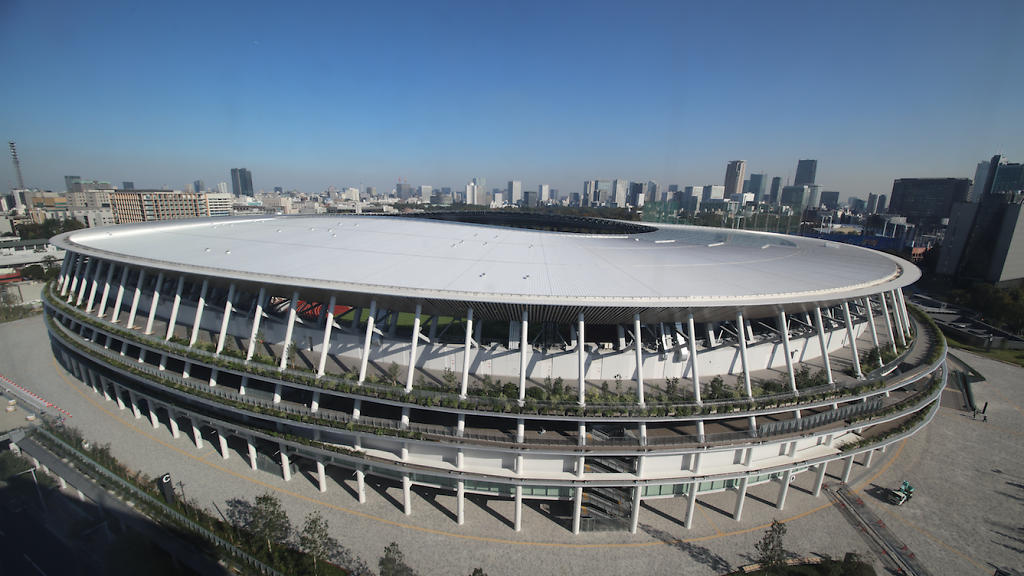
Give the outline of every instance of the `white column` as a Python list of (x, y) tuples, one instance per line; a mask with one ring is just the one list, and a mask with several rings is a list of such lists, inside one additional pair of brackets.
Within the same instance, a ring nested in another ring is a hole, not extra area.
[(213, 368), (211, 371), (211, 375), (208, 382), (209, 386), (213, 387), (217, 387), (217, 381), (219, 374), (219, 369)]
[(844, 466), (840, 480), (844, 483), (848, 482), (850, 474), (852, 470), (853, 462), (853, 456), (849, 456), (842, 459)]
[[(229, 288), (229, 292), (226, 300), (221, 327), (219, 332), (216, 350), (215, 353), (219, 354), (223, 348), (227, 332), (230, 317), (233, 310), (233, 301), (237, 287), (232, 283)], [(252, 343), (254, 339), (250, 339), (250, 348), (252, 347)]]
[(98, 260), (97, 263), (93, 278), (89, 292), (89, 296), (87, 300), (85, 312), (88, 313), (92, 311), (99, 284), (99, 279), (101, 274), (103, 262)]
[(113, 278), (113, 274), (115, 267), (114, 262), (109, 262), (107, 276), (104, 285), (104, 289), (97, 305), (96, 314), (97, 317), (103, 317), (106, 305), (106, 302), (109, 296), (111, 285)]
[(879, 294), (879, 298), (882, 305), (883, 316), (885, 320), (886, 327), (889, 338), (890, 345), (894, 354), (897, 352), (896, 341), (894, 336), (892, 322), (889, 314), (888, 307), (885, 296), (885, 292)]
[(282, 397), (283, 385), (279, 383), (275, 385), (275, 388), (273, 394), (273, 404), (280, 404)]
[(201, 324), (202, 317), (206, 303), (209, 286), (209, 279), (204, 279), (198, 301), (189, 342), (189, 347), (192, 347), (197, 341)]
[(217, 431), (221, 455), (224, 460), (229, 460), (229, 452), (227, 438), (225, 434), (222, 429), (218, 428)]
[(745, 325), (744, 318), (742, 311), (737, 311), (737, 325), (741, 356), (742, 365), (744, 376), (745, 391), (748, 398), (752, 398), (752, 392), (750, 374), (747, 351), (747, 333)]
[(408, 473), (404, 473), (402, 477), (403, 496), (404, 510), (404, 514), (407, 516), (411, 515), (411, 482)]
[(140, 269), (136, 287), (133, 298), (132, 304), (130, 308), (129, 315), (126, 324), (126, 328), (130, 329), (134, 328), (134, 323), (135, 321), (145, 276), (145, 270)]
[(864, 377), (863, 376), (860, 365), (859, 354), (856, 343), (856, 339), (854, 331), (850, 312), (848, 302), (844, 301), (842, 305), (848, 336), (853, 356), (853, 360), (855, 375), (855, 377), (859, 379)]
[(522, 485), (515, 485), (515, 501), (514, 524), (514, 529), (516, 532), (520, 532), (522, 527)]
[(141, 413), (138, 406), (138, 402), (136, 394), (134, 391), (129, 391), (129, 396), (130, 402), (135, 419), (141, 419)]
[(178, 439), (180, 436), (180, 431), (179, 426), (176, 419), (176, 414), (172, 408), (168, 408), (168, 416), (170, 428), (174, 439)]
[(114, 310), (111, 311), (111, 322), (117, 324), (119, 318), (121, 318), (121, 302), (124, 298), (125, 292), (125, 286), (128, 282), (128, 272), (129, 274), (128, 266), (123, 266), (124, 270), (121, 273), (121, 284), (118, 285), (118, 295), (114, 299)]
[(125, 410), (126, 406), (124, 404), (122, 396), (123, 392), (117, 384), (112, 383), (114, 388), (115, 396), (119, 409), (120, 410)]
[(696, 404), (702, 404), (699, 377), (696, 344), (696, 338), (693, 314), (688, 314), (688, 342), (690, 354), (690, 361), (692, 374), (692, 381)]
[(523, 443), (525, 439), (525, 420), (522, 418), (517, 418), (517, 424), (516, 443)]
[(358, 502), (362, 504), (366, 502), (365, 477), (365, 473), (363, 469), (363, 465), (359, 465), (356, 471), (357, 488)]
[(873, 346), (878, 354), (879, 368), (882, 364), (881, 349), (879, 344), (876, 327), (875, 325), (870, 297), (864, 297), (862, 301), (865, 308)]
[(377, 304), (374, 299), (371, 304), (367, 320), (363, 350), (360, 365), (359, 378), (358, 382), (361, 384), (365, 381), (371, 342), (374, 327), (375, 317), (377, 310)]
[(903, 323), (899, 309), (900, 307), (894, 291), (887, 293), (892, 300), (893, 305), (892, 312), (897, 330), (897, 334), (899, 337), (900, 345), (906, 347), (906, 336), (905, 336)]
[(638, 405), (642, 407), (645, 406), (643, 384), (643, 362), (641, 330), (640, 313), (634, 313), (634, 338), (636, 362), (637, 368), (636, 381), (637, 385)]
[(812, 491), (812, 496), (816, 498), (820, 496), (820, 494), (824, 479), (826, 470), (826, 463), (823, 462), (815, 467), (815, 471), (816, 473), (814, 485)]
[(297, 313), (297, 304), (299, 299), (299, 295), (298, 291), (294, 291), (289, 308), (288, 317), (286, 328), (285, 339), (282, 345), (282, 355), (279, 368), (284, 371), (287, 367), (289, 352), (291, 346), (295, 320)]
[(247, 443), (250, 466), (252, 470), (257, 470), (257, 451), (254, 437), (250, 436), (247, 436)]
[(792, 470), (788, 470), (782, 475), (780, 489), (778, 495), (776, 506), (778, 510), (783, 510), (788, 492), (789, 487), (792, 476)]
[(195, 418), (190, 418), (193, 431), (194, 438), (197, 449), (203, 449), (204, 446), (200, 428)]
[(148, 335), (151, 334), (160, 297), (160, 292), (164, 279), (164, 273), (160, 272), (154, 289), (148, 316), (146, 327), (144, 333)]
[(907, 336), (911, 337), (911, 326), (909, 316), (909, 311), (906, 304), (904, 295), (901, 288), (896, 288), (893, 293), (898, 297), (899, 309), (901, 312)]
[(169, 340), (173, 335), (181, 300), (181, 296), (185, 281), (185, 276), (180, 276), (178, 282), (170, 316), (168, 322), (167, 334), (166, 335), (165, 340)]
[(421, 315), (422, 309), (421, 305), (417, 304), (415, 310), (415, 316), (411, 340), (410, 359), (409, 365), (407, 371), (407, 380), (405, 388), (406, 394), (412, 391), (415, 373), (417, 352), (418, 350), (418, 342), (420, 334)]
[(151, 400), (147, 399), (147, 404), (149, 416), (152, 425), (154, 429), (159, 429), (159, 419), (156, 406), (154, 404)]
[(862, 465), (867, 468), (870, 468), (873, 458), (874, 450), (870, 450), (865, 453), (864, 461)]
[(527, 358), (528, 336), (528, 312), (524, 309), (521, 316), (520, 361), (519, 396), (518, 402), (520, 406), (524, 405), (527, 375)]
[(255, 352), (257, 343), (256, 338), (259, 331), (259, 327), (263, 313), (263, 306), (266, 293), (266, 287), (261, 287), (257, 300), (252, 326), (251, 334), (248, 345), (247, 352), (246, 361), (250, 361)]
[(319, 490), (322, 494), (327, 491), (327, 487), (325, 466), (323, 457), (317, 457), (316, 461), (318, 481), (319, 485)]
[(793, 365), (793, 358), (790, 349), (789, 332), (788, 319), (784, 310), (780, 310), (779, 315), (780, 328), (783, 342), (785, 356), (791, 391), (796, 392), (795, 375)]
[(634, 535), (637, 531), (638, 525), (638, 520), (641, 503), (642, 486), (636, 485), (633, 490), (633, 498), (631, 512), (630, 529), (630, 533)]
[(71, 266), (71, 262), (76, 257), (72, 252), (67, 252), (62, 262), (56, 285), (58, 293), (62, 291), (67, 281), (68, 270)]
[(70, 280), (70, 288), (66, 283), (61, 294), (62, 296), (67, 295), (68, 297), (67, 301), (69, 304), (74, 297), (77, 284), (79, 280), (79, 274), (82, 270), (82, 265), (85, 259), (85, 256), (81, 254), (77, 254), (73, 272), (72, 272)]
[(78, 293), (75, 306), (81, 306), (84, 298), (86, 290), (89, 284), (89, 278), (94, 266), (99, 261), (94, 257), (89, 257), (84, 273), (82, 274)]
[(815, 317), (818, 327), (818, 332), (819, 342), (821, 349), (824, 366), (829, 384), (833, 384), (833, 379), (827, 348), (823, 322), (820, 310), (820, 307), (815, 307)]
[(696, 479), (691, 483), (691, 487), (688, 496), (688, 502), (684, 522), (684, 527), (687, 529), (691, 529), (696, 503), (697, 491), (699, 483)]
[[(578, 316), (577, 339), (578, 373), (578, 403), (581, 407), (586, 405), (585, 388), (585, 366), (586, 354), (584, 328), (585, 330), (584, 313), (580, 312)], [(573, 533), (578, 533), (578, 525), (577, 530)]]
[(328, 308), (325, 308), (326, 312), (322, 348), (318, 365), (318, 369), (317, 373), (318, 377), (322, 377), (325, 373), (327, 357), (330, 347), (330, 340), (334, 322), (334, 312), (336, 304), (336, 295), (331, 295)]
[(741, 520), (742, 514), (748, 483), (748, 477), (742, 477), (740, 480), (737, 490), (737, 498), (734, 510), (734, 520), (739, 521)]
[(461, 387), (459, 398), (464, 400), (467, 396), (470, 365), (472, 360), (471, 356), (473, 320), (473, 309), (468, 307), (467, 314), (467, 318), (465, 328), (465, 337)]
[(314, 391), (313, 394), (310, 407), (310, 411), (313, 413), (317, 413), (319, 409), (320, 400), (321, 396), (321, 391)]
[(465, 507), (464, 502), (464, 481), (460, 479), (457, 482), (457, 525), (464, 525), (464, 511)]
[(287, 482), (291, 480), (290, 460), (287, 454), (286, 447), (282, 444), (279, 449), (280, 449), (280, 454), (283, 479)]

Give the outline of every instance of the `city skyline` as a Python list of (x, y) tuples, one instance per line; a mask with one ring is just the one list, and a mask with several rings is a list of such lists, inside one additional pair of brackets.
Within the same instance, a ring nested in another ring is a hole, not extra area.
[[(255, 190), (279, 187), (317, 193), (329, 188), (370, 187), (389, 193), (397, 183), (462, 189), (477, 176), (493, 182), (521, 181), (524, 191), (546, 184), (564, 195), (583, 191), (584, 181), (622, 179), (682, 186), (721, 185), (729, 160), (746, 158), (746, 172), (793, 182), (798, 159), (818, 159), (817, 183), (846, 197), (888, 194), (899, 178), (973, 178), (976, 164), (998, 152), (1011, 159), (1024, 158), (1024, 112), (1016, 101), (1024, 80), (1007, 72), (1017, 60), (1012, 26), (1024, 13), (1020, 3), (837, 6), (805, 3), (742, 6), (743, 18), (729, 18), (737, 6), (672, 4), (559, 6), (540, 4), (478, 5), (470, 3), (399, 4), (388, 7), (319, 5), (296, 10), (264, 5), (243, 12), (220, 6), (171, 7), (62, 4), (60, 9), (17, 1), (4, 7), (0, 43), (12, 57), (4, 62), (8, 111), (0, 119), (2, 137), (17, 142), (26, 186), (59, 192), (66, 174), (149, 188), (183, 189), (190, 182), (230, 182), (231, 167), (248, 166)], [(645, 29), (645, 42), (593, 41), (593, 30)], [(735, 24), (735, 42), (708, 44), (704, 34), (691, 33), (723, 21)], [(163, 42), (137, 44), (103, 31), (143, 29)], [(0, 164), (0, 183), (17, 185), (10, 159)], [(615, 89), (627, 81), (645, 81), (644, 91)], [(750, 90), (726, 89), (738, 76)], [(95, 91), (84, 79), (116, 88)]]

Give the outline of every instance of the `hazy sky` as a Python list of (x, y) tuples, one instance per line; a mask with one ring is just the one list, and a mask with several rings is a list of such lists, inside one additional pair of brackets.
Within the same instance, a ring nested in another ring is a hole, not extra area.
[[(281, 186), (311, 192), (362, 184), (391, 191), (400, 177), (412, 185), (463, 187), (473, 177), (486, 177), (488, 190), (519, 179), (527, 190), (545, 182), (563, 193), (581, 191), (585, 179), (618, 178), (684, 185), (722, 184), (729, 160), (746, 159), (747, 171), (792, 178), (799, 158), (818, 158), (818, 184), (847, 196), (889, 192), (898, 177), (973, 177), (976, 164), (1000, 150), (1013, 162), (1024, 162), (1024, 43), (1020, 34), (1024, 2), (529, 2), (207, 2), (58, 2), (6, 0), (0, 2), (0, 138), (17, 142), (26, 186), (63, 191), (63, 175), (180, 189), (193, 180), (230, 183), (230, 167), (248, 167), (257, 190)], [(0, 162), (2, 185), (17, 184), (11, 161)]]

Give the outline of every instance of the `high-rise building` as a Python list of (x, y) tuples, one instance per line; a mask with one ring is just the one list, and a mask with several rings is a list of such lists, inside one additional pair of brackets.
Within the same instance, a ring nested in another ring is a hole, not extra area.
[[(429, 199), (432, 194), (433, 189), (432, 186), (425, 186), (421, 185), (418, 189), (417, 194), (420, 198)], [(481, 186), (477, 185), (477, 187), (480, 193), (484, 193), (484, 190)]]
[(219, 192), (217, 193), (207, 193), (206, 197), (210, 215), (211, 217), (226, 216), (231, 216), (232, 196), (225, 192)]
[(796, 186), (810, 185), (815, 183), (817, 160), (807, 159), (809, 160), (799, 160), (793, 185)]
[(66, 190), (68, 192), (74, 192), (74, 183), (81, 180), (81, 176), (65, 176)]
[(866, 208), (865, 210), (867, 214), (874, 214), (877, 212), (878, 194), (869, 193)]
[(810, 197), (810, 188), (807, 186), (784, 186), (780, 196), (780, 205), (793, 207), (794, 211), (798, 210), (802, 210), (809, 205)]
[(465, 203), (468, 205), (481, 205), (485, 204), (484, 194), (484, 190), (474, 183), (471, 182), (466, 185), (465, 194)]
[(986, 194), (991, 190), (996, 172), (1000, 164), (1006, 163), (1002, 156), (997, 154), (987, 161), (983, 161), (978, 164), (973, 182), (973, 186), (971, 195), (972, 201), (978, 202)]
[(754, 202), (758, 203), (766, 201), (765, 195), (767, 180), (767, 176), (763, 173), (750, 175), (747, 192), (754, 194)]
[(205, 188), (204, 181), (202, 180), (197, 180), (193, 182), (195, 192), (200, 193), (205, 192)]
[(888, 212), (890, 214), (906, 216), (908, 223), (917, 225), (919, 230), (926, 234), (941, 225), (943, 219), (949, 218), (953, 202), (970, 202), (972, 180), (964, 178), (903, 178), (894, 181)]
[(591, 204), (593, 206), (609, 206), (610, 204), (611, 188), (612, 182), (608, 180), (596, 180), (595, 183), (594, 197)]
[(219, 193), (224, 194), (228, 193), (227, 184), (223, 182), (219, 183), (218, 183), (217, 187)]
[(1024, 283), (1024, 194), (994, 191), (983, 195), (977, 202), (955, 202), (951, 209), (949, 222), (936, 267), (936, 273), (955, 276), (959, 279), (991, 283), (1000, 288), (1016, 288)]
[(377, 191), (375, 187), (366, 187), (365, 191), (365, 195), (366, 195), (371, 198), (376, 196), (377, 195)]
[(478, 187), (480, 192), (483, 193), (486, 191), (486, 178), (473, 178), (472, 183)]
[(717, 185), (707, 185), (702, 187), (701, 202), (707, 202), (711, 200), (725, 200), (725, 187)]
[(643, 206), (646, 200), (648, 186), (646, 183), (638, 182), (633, 182), (630, 186), (630, 192), (626, 203), (635, 207), (639, 207)]
[(1024, 164), (1017, 163), (1009, 164), (1004, 163), (997, 167), (991, 188), (987, 193), (994, 194), (998, 194), (1006, 192), (1015, 192), (1024, 189)]
[(610, 195), (606, 202), (609, 206), (621, 207), (627, 205), (630, 186), (629, 180), (615, 179), (612, 182)]
[(550, 201), (550, 186), (546, 184), (541, 184), (538, 188), (538, 204), (545, 204)]
[(274, 192), (275, 194), (279, 194), (283, 193), (283, 188), (281, 187), (274, 187)]
[(508, 186), (508, 192), (509, 196), (508, 200), (508, 204), (513, 206), (521, 203), (523, 199), (522, 185), (521, 181), (509, 181)]
[(820, 205), (820, 199), (822, 191), (822, 186), (820, 185), (811, 184), (807, 186), (808, 190), (807, 204), (806, 206), (810, 208), (818, 208)]
[(236, 197), (247, 196), (251, 197), (254, 196), (251, 172), (244, 168), (232, 168), (231, 172), (233, 192)]
[(745, 172), (745, 161), (741, 160), (732, 161), (728, 164), (725, 178), (724, 197), (729, 199), (732, 194), (742, 193), (742, 184), (744, 180)]
[(402, 200), (407, 200), (412, 197), (412, 187), (406, 183), (398, 183), (396, 186), (396, 198)]
[(883, 214), (887, 213), (887, 195), (880, 195), (878, 201), (876, 208), (877, 212)]
[(662, 201), (661, 194), (661, 190), (660, 186), (658, 182), (653, 180), (648, 182), (647, 186), (646, 197), (646, 202), (655, 202)]
[(134, 182), (128, 181), (123, 181), (122, 185), (123, 183), (122, 189), (128, 190), (133, 189), (134, 189)]
[(781, 189), (781, 177), (775, 177), (772, 179), (769, 197), (769, 203), (773, 205), (778, 205), (780, 197)]
[(838, 209), (839, 199), (840, 193), (837, 191), (823, 191), (821, 194), (821, 205), (830, 210), (834, 210)]

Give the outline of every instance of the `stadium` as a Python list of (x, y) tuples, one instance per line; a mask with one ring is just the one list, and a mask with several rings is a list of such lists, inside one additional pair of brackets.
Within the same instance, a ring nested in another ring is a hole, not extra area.
[(856, 461), (869, 466), (873, 453), (918, 431), (932, 419), (945, 379), (945, 342), (933, 325), (905, 304), (902, 289), (921, 277), (915, 265), (881, 252), (808, 238), (737, 230), (500, 212), (463, 212), (401, 216), (308, 216), (180, 220), (74, 231), (51, 240), (67, 252), (59, 277), (44, 291), (49, 333), (59, 360), (81, 380), (112, 403), (194, 442), (215, 441), (223, 458), (246, 456), (252, 468), (283, 475), (309, 474), (324, 492), (330, 488), (327, 466), (356, 474), (358, 500), (365, 501), (367, 483), (402, 484), (405, 513), (412, 514), (410, 490), (444, 490), (457, 494), (457, 523), (463, 523), (466, 495), (514, 499), (514, 529), (520, 531), (523, 500), (545, 500), (550, 518), (572, 531), (637, 530), (642, 500), (687, 497), (684, 525), (689, 529), (699, 493), (735, 492), (734, 518), (740, 520), (749, 485), (776, 483), (776, 507), (782, 510), (794, 475), (813, 473), (813, 496), (819, 496), (829, 462), (841, 463), (840, 479), (846, 482)]

